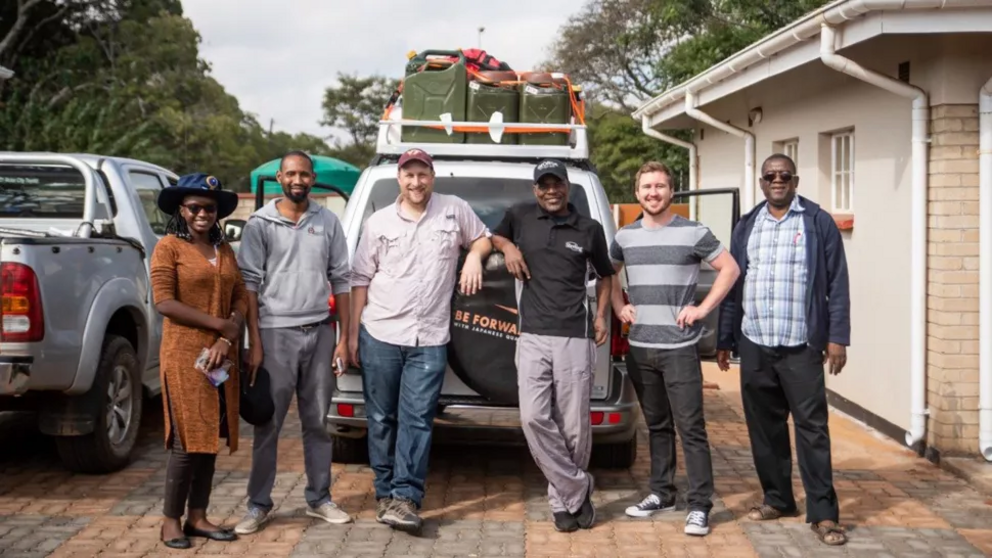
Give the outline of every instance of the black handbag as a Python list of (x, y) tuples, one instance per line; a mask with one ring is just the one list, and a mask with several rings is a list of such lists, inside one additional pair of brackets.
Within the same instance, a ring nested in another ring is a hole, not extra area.
[(260, 426), (269, 422), (274, 414), (274, 404), (271, 393), (271, 384), (269, 374), (265, 368), (260, 366), (255, 375), (255, 382), (251, 386), (251, 375), (247, 365), (243, 364), (241, 368), (239, 413), (242, 419), (255, 426)]

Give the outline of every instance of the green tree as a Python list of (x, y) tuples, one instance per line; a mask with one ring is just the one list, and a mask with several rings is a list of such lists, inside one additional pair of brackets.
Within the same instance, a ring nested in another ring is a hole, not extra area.
[(591, 156), (613, 200), (624, 201), (634, 173), (642, 162), (652, 159), (664, 161), (683, 174), (688, 164), (686, 151), (644, 136), (639, 123), (628, 116), (643, 102), (707, 69), (768, 34), (826, 3), (821, 0), (591, 0), (559, 30), (551, 51), (551, 59), (543, 66), (568, 73), (574, 82), (583, 85), (591, 102), (602, 106), (590, 119)]
[(375, 143), (379, 130), (378, 123), (382, 117), (388, 100), (399, 84), (399, 80), (377, 75), (362, 77), (338, 72), (337, 85), (326, 88), (323, 103), (324, 116), (320, 125), (342, 129), (347, 135), (347, 139), (335, 138), (335, 156), (360, 167), (366, 166), (375, 153)]

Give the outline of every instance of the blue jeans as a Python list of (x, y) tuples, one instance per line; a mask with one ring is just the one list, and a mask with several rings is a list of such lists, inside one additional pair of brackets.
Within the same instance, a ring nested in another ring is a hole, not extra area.
[(364, 394), (367, 412), (369, 458), (375, 477), (374, 483), (377, 500), (385, 498), (402, 498), (412, 501), (419, 508), (422, 503), (427, 472), (434, 420), (447, 362), (447, 346), (410, 347), (394, 345), (377, 340), (362, 325), (359, 336), (359, 357), (361, 362)]

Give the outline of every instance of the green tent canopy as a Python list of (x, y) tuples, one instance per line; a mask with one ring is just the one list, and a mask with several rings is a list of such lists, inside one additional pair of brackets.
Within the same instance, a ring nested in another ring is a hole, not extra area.
[[(332, 157), (312, 155), (318, 183), (330, 185), (339, 188), (350, 195), (354, 188), (361, 173), (360, 169), (348, 163)], [(251, 192), (256, 193), (259, 176), (273, 177), (264, 182), (264, 195), (282, 195), (282, 188), (274, 178), (279, 169), (280, 159), (275, 159), (258, 167), (251, 172)], [(319, 193), (320, 189), (315, 189), (315, 193)]]

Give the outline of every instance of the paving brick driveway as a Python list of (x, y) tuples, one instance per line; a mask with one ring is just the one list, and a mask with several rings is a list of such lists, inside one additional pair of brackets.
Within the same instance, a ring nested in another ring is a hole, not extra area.
[[(629, 471), (595, 471), (600, 522), (592, 530), (569, 534), (556, 533), (549, 518), (542, 478), (525, 449), (437, 447), (433, 453), (423, 536), (416, 538), (375, 523), (371, 473), (364, 467), (334, 465), (334, 498), (359, 519), (349, 526), (329, 526), (303, 516), (303, 456), (297, 422), (289, 422), (280, 447), (281, 469), (274, 493), (277, 519), (261, 532), (229, 544), (196, 542), (192, 551), (169, 551), (158, 543), (166, 453), (162, 450), (158, 400), (145, 415), (150, 423), (134, 464), (118, 474), (100, 477), (70, 475), (61, 468), (48, 441), (33, 434), (23, 421), (7, 419), (0, 430), (0, 557), (145, 557), (174, 555), (223, 556), (368, 557), (579, 556), (609, 557), (706, 556), (732, 557), (755, 556), (983, 556), (992, 554), (992, 502), (958, 479), (842, 417), (831, 417), (836, 476), (843, 521), (849, 528), (850, 544), (836, 549), (819, 545), (801, 518), (759, 524), (745, 519), (747, 505), (759, 497), (734, 375), (707, 369), (706, 376), (721, 386), (706, 392), (706, 410), (713, 453), (717, 496), (713, 517), (713, 532), (706, 538), (688, 538), (681, 533), (684, 511), (646, 520), (626, 519), (622, 510), (641, 496), (649, 466), (643, 427), (637, 464)], [(251, 452), (245, 450), (219, 458), (210, 517), (233, 525), (241, 513)], [(677, 482), (685, 488), (683, 470)], [(797, 495), (803, 493), (796, 476)]]

